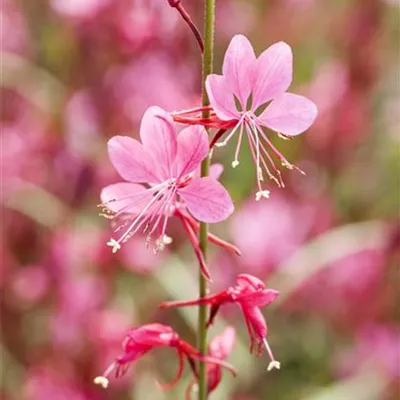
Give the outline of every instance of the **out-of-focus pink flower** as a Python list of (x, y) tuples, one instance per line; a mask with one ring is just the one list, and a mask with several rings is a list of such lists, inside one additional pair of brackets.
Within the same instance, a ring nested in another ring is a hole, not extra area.
[[(219, 182), (211, 177), (200, 178), (193, 176), (201, 162), (208, 155), (208, 137), (203, 127), (197, 126), (186, 128), (177, 135), (173, 121), (169, 114), (157, 107), (151, 107), (144, 115), (141, 126), (140, 133), (143, 144), (129, 137), (118, 136), (111, 139), (108, 144), (110, 158), (117, 171), (127, 182), (114, 184), (104, 188), (101, 194), (105, 215), (118, 225), (117, 230), (124, 230), (118, 240), (112, 239), (108, 243), (115, 253), (122, 244), (138, 231), (145, 231), (149, 241), (153, 234), (157, 234), (156, 245), (157, 249), (162, 249), (169, 241), (166, 237), (167, 221), (177, 208), (187, 208), (196, 219), (210, 223), (218, 222), (227, 218), (233, 211), (233, 205), (228, 193)], [(137, 183), (143, 183), (149, 185), (148, 189)]]
[[(267, 370), (275, 368), (280, 369), (280, 364), (274, 357), (266, 338), (267, 336), (267, 325), (259, 307), (267, 306), (278, 296), (279, 292), (272, 289), (266, 289), (264, 283), (254, 276), (247, 274), (239, 274), (236, 279), (236, 285), (214, 295), (207, 296), (196, 300), (184, 301), (175, 301), (162, 303), (159, 307), (164, 308), (188, 306), (206, 304), (211, 306), (208, 325), (212, 324), (217, 313), (222, 305), (232, 303), (237, 304), (242, 310), (250, 338), (250, 352), (256, 349), (256, 354), (260, 355), (265, 347), (271, 360)], [(257, 349), (254, 348), (257, 343)]]
[(307, 309), (307, 312), (320, 314), (336, 323), (353, 326), (362, 324), (377, 315), (381, 307), (382, 296), (380, 295), (382, 279), (384, 271), (384, 253), (380, 250), (365, 250), (348, 256), (317, 272), (295, 291), (287, 304), (289, 309)]
[(28, 52), (28, 34), (26, 24), (23, 18), (23, 14), (18, 6), (17, 2), (11, 0), (3, 3), (0, 12), (0, 18), (2, 22), (0, 28), (0, 49), (5, 52), (20, 53), (24, 54)]
[[(267, 150), (268, 146), (282, 164), (290, 169), (294, 168), (273, 145), (263, 130), (264, 127), (272, 130), (284, 137), (290, 138), (303, 132), (311, 126), (317, 115), (317, 109), (314, 103), (305, 97), (286, 92), (292, 82), (292, 50), (286, 43), (280, 42), (273, 45), (256, 58), (252, 45), (244, 35), (236, 35), (232, 40), (226, 52), (223, 65), (223, 76), (212, 74), (207, 77), (206, 86), (212, 107), (219, 119), (226, 122), (220, 128), (233, 128), (226, 138), (216, 145), (224, 146), (237, 132), (239, 136), (232, 166), (236, 167), (239, 163), (239, 154), (244, 130), (246, 132), (250, 149), (256, 168), (258, 191), (256, 195), (257, 201), (264, 197), (269, 197), (269, 191), (262, 189), (263, 174), (276, 181), (278, 185), (283, 186), (279, 172)], [(268, 106), (262, 111), (260, 110), (269, 102)]]
[(400, 334), (399, 330), (389, 325), (368, 324), (362, 328), (356, 335), (355, 346), (347, 352), (339, 355), (336, 361), (336, 368), (341, 376), (347, 376), (355, 374), (368, 364), (371, 364), (391, 380), (398, 383), (400, 376)]
[(306, 238), (314, 222), (314, 209), (310, 206), (296, 203), (276, 193), (268, 202), (268, 207), (256, 202), (249, 201), (235, 214), (232, 220), (231, 229), (233, 239), (243, 251), (243, 256), (240, 261), (255, 274), (264, 277), (286, 259), (294, 253)]
[(44, 268), (39, 265), (32, 265), (18, 268), (13, 275), (11, 284), (15, 295), (24, 302), (34, 303), (40, 300), (45, 294), (49, 288), (49, 277)]
[(89, 91), (84, 90), (76, 92), (69, 100), (65, 109), (65, 130), (67, 143), (72, 154), (78, 154), (82, 156), (91, 156), (96, 148), (96, 143), (100, 140), (99, 136), (101, 131), (99, 117)]
[[(193, 71), (185, 65), (177, 65), (176, 61), (171, 59), (168, 55), (158, 52), (150, 55), (143, 56), (126, 65), (112, 68), (106, 78), (106, 85), (112, 88), (113, 96), (125, 115), (133, 123), (137, 123), (140, 119), (147, 108), (154, 104), (167, 110), (185, 108), (189, 107), (191, 103), (197, 101), (198, 97), (192, 94), (192, 88), (195, 83)], [(138, 75), (142, 78), (137, 79)], [(172, 13), (174, 17), (176, 13)]]
[(112, 0), (84, 0), (86, 1), (78, 0), (51, 0), (51, 4), (54, 9), (59, 13), (65, 16), (74, 18), (83, 19), (92, 18), (107, 6)]
[(115, 368), (116, 377), (122, 376), (132, 362), (136, 361), (152, 349), (159, 347), (168, 347), (176, 349), (179, 357), (179, 366), (176, 378), (169, 384), (160, 386), (165, 389), (172, 388), (181, 378), (183, 371), (183, 365), (185, 357), (188, 359), (190, 365), (193, 369), (194, 375), (198, 375), (193, 363), (197, 360), (208, 363), (216, 364), (229, 370), (233, 373), (236, 373), (231, 365), (220, 359), (209, 356), (202, 355), (188, 343), (182, 340), (176, 332), (171, 327), (158, 323), (154, 323), (131, 329), (123, 342), (124, 354), (116, 359), (106, 370), (104, 374), (95, 378), (95, 383), (107, 388), (109, 382), (107, 377)]
[(24, 383), (24, 394), (31, 400), (42, 400), (46, 399), (65, 400), (94, 400), (91, 396), (87, 396), (76, 383), (64, 376), (61, 376), (56, 372), (56, 368), (50, 368), (47, 366), (44, 368), (38, 368), (28, 371), (26, 379)]

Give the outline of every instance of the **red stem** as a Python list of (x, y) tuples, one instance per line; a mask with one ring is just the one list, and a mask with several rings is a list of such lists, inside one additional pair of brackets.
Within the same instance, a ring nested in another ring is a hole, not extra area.
[(206, 279), (210, 282), (212, 281), (211, 276), (206, 265), (206, 263), (204, 257), (200, 248), (199, 245), (198, 239), (190, 224), (184, 216), (180, 213), (177, 213), (178, 217), (180, 218), (184, 228), (188, 236), (194, 250), (196, 256), (198, 260), (201, 272)]

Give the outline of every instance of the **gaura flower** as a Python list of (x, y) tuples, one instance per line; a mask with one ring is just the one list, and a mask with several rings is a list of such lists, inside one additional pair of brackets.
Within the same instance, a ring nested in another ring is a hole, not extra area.
[[(211, 223), (219, 222), (225, 219), (233, 212), (234, 206), (228, 193), (220, 183), (212, 177), (200, 177), (195, 174), (202, 160), (207, 157), (209, 149), (208, 138), (203, 126), (190, 126), (177, 134), (172, 118), (168, 113), (157, 107), (151, 107), (145, 113), (141, 122), (140, 135), (142, 143), (127, 136), (114, 136), (108, 143), (108, 150), (111, 161), (117, 171), (126, 182), (113, 184), (103, 189), (101, 195), (103, 213), (102, 215), (113, 220), (116, 232), (121, 232), (118, 239), (112, 238), (108, 243), (115, 253), (133, 234), (141, 231), (147, 235), (147, 243), (151, 241), (152, 235), (156, 236), (156, 250), (161, 250), (172, 240), (165, 235), (169, 217), (178, 213), (186, 229), (193, 233), (190, 238), (195, 248), (197, 241), (194, 227), (196, 220)], [(204, 265), (204, 275), (209, 276)], [(186, 217), (190, 214), (190, 222)]]
[(235, 375), (235, 369), (229, 364), (220, 359), (210, 356), (203, 355), (200, 353), (188, 343), (182, 340), (176, 332), (171, 327), (157, 323), (152, 323), (136, 328), (131, 329), (123, 342), (122, 346), (124, 354), (116, 359), (106, 370), (103, 375), (95, 378), (93, 382), (107, 388), (109, 383), (108, 376), (114, 370), (117, 378), (125, 374), (130, 364), (137, 360), (151, 350), (158, 347), (169, 347), (177, 350), (179, 361), (179, 367), (175, 379), (170, 383), (166, 385), (158, 384), (164, 389), (169, 389), (175, 386), (181, 378), (183, 371), (185, 356), (197, 378), (197, 372), (195, 362), (196, 360), (207, 363), (215, 364), (228, 369)]
[(268, 366), (268, 371), (274, 368), (280, 369), (280, 363), (274, 357), (267, 340), (267, 324), (261, 312), (260, 308), (269, 304), (278, 296), (279, 292), (272, 289), (266, 289), (264, 283), (254, 276), (247, 274), (239, 274), (236, 279), (236, 285), (216, 294), (189, 301), (175, 301), (162, 303), (160, 307), (165, 308), (200, 305), (206, 304), (211, 306), (208, 326), (212, 324), (217, 313), (220, 307), (225, 304), (234, 303), (240, 307), (243, 313), (250, 339), (250, 352), (252, 353), (257, 343), (256, 356), (261, 355), (264, 346), (271, 360)]
[(236, 167), (239, 163), (239, 154), (244, 132), (247, 136), (250, 149), (256, 168), (258, 191), (256, 195), (256, 200), (269, 196), (269, 191), (263, 189), (262, 184), (265, 174), (280, 186), (284, 186), (279, 172), (268, 149), (278, 158), (282, 165), (290, 169), (295, 168), (274, 146), (265, 132), (264, 127), (276, 132), (280, 136), (287, 139), (302, 133), (311, 126), (317, 115), (317, 109), (314, 103), (307, 98), (287, 92), (292, 80), (292, 51), (289, 45), (283, 42), (275, 43), (256, 58), (252, 45), (244, 35), (236, 35), (232, 40), (225, 54), (223, 65), (223, 75), (212, 74), (207, 77), (206, 88), (211, 105), (216, 115), (223, 123), (219, 126), (224, 128), (216, 135), (216, 139), (224, 133), (227, 128), (233, 128), (222, 142), (216, 143), (217, 146), (225, 146), (236, 134), (238, 138), (232, 166)]

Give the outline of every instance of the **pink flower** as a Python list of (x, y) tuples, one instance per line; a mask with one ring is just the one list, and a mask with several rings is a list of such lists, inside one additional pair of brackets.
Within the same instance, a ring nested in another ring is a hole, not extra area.
[(103, 376), (99, 376), (94, 379), (95, 383), (107, 388), (109, 382), (107, 377), (115, 368), (116, 372), (116, 377), (122, 376), (127, 370), (129, 364), (137, 360), (151, 350), (158, 347), (170, 347), (177, 350), (179, 359), (179, 368), (175, 379), (169, 385), (160, 385), (165, 389), (171, 388), (182, 378), (184, 358), (187, 358), (195, 376), (197, 376), (195, 361), (197, 360), (208, 363), (216, 364), (229, 370), (235, 375), (235, 369), (229, 364), (220, 359), (215, 358), (211, 356), (203, 356), (194, 348), (188, 343), (182, 340), (179, 336), (171, 327), (157, 323), (152, 323), (136, 328), (130, 330), (122, 344), (124, 354), (116, 359), (106, 370)]
[(267, 334), (267, 324), (261, 312), (260, 308), (269, 304), (278, 296), (279, 292), (272, 289), (266, 289), (264, 283), (254, 276), (247, 274), (239, 274), (236, 279), (237, 285), (231, 287), (223, 291), (213, 295), (190, 301), (175, 301), (162, 303), (160, 307), (165, 308), (187, 306), (206, 304), (211, 306), (208, 325), (211, 325), (220, 307), (225, 304), (236, 303), (242, 310), (250, 338), (250, 352), (253, 352), (254, 346), (257, 342), (258, 348), (256, 354), (259, 355), (262, 353), (262, 346), (265, 346), (271, 360), (267, 370), (275, 368), (280, 369), (280, 364), (274, 357), (266, 338)]
[[(233, 327), (227, 326), (221, 334), (215, 337), (210, 341), (208, 349), (208, 355), (216, 359), (225, 360), (229, 355), (231, 353), (236, 340), (236, 333)], [(222, 378), (222, 370), (221, 365), (211, 363), (207, 365), (207, 374), (208, 394), (215, 390), (219, 384)], [(191, 394), (195, 384), (196, 384), (196, 380), (193, 380), (189, 385), (186, 392), (186, 398), (187, 400), (191, 399)]]
[(303, 132), (311, 126), (317, 115), (317, 109), (314, 103), (305, 97), (286, 92), (292, 82), (292, 52), (290, 46), (283, 42), (275, 43), (256, 58), (252, 45), (244, 35), (236, 35), (232, 40), (226, 52), (223, 65), (223, 76), (212, 74), (207, 77), (206, 87), (210, 102), (218, 118), (225, 122), (221, 126), (233, 128), (227, 137), (216, 145), (223, 146), (238, 132), (238, 141), (232, 166), (236, 167), (239, 163), (239, 154), (244, 130), (246, 132), (251, 153), (256, 166), (258, 190), (256, 200), (269, 196), (269, 191), (263, 190), (262, 185), (264, 178), (264, 173), (271, 179), (275, 180), (279, 186), (283, 186), (279, 171), (267, 150), (268, 146), (284, 166), (290, 169), (294, 168), (273, 145), (265, 132), (263, 128), (271, 129), (284, 138), (290, 138)]
[(157, 107), (150, 107), (143, 116), (140, 131), (141, 142), (126, 136), (114, 136), (108, 143), (108, 150), (111, 161), (118, 172), (127, 182), (117, 183), (104, 188), (101, 194), (105, 216), (112, 219), (118, 232), (122, 232), (117, 239), (111, 239), (108, 243), (115, 252), (133, 235), (140, 230), (147, 234), (147, 241), (151, 240), (152, 235), (156, 235), (156, 250), (162, 249), (170, 240), (165, 234), (169, 217), (175, 213), (179, 214), (186, 228), (191, 229), (184, 214), (187, 209), (195, 219), (209, 223), (219, 222), (227, 218), (233, 211), (233, 204), (228, 193), (218, 181), (212, 177), (197, 177), (196, 172), (201, 162), (208, 154), (209, 145), (207, 134), (202, 126), (193, 126), (183, 129), (177, 136), (172, 118), (163, 110)]

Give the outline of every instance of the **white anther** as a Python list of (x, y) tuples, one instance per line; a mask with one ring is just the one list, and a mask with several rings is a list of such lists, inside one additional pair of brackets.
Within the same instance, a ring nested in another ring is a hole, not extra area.
[(238, 160), (234, 160), (231, 165), (232, 165), (233, 168), (235, 168), (239, 165), (239, 161)]
[(171, 244), (173, 241), (173, 239), (167, 235), (164, 234), (163, 238), (162, 239), (163, 243), (166, 245)]
[(109, 380), (105, 377), (103, 376), (98, 376), (93, 379), (95, 380), (93, 380), (96, 385), (100, 385), (101, 386), (105, 389), (107, 389), (109, 384)]
[(263, 191), (258, 191), (256, 194), (256, 201), (258, 201), (262, 199), (260, 198), (264, 198), (268, 199), (270, 196), (270, 191), (266, 190), (261, 190)]
[(112, 247), (112, 253), (116, 253), (121, 247), (121, 246), (115, 239), (111, 238), (107, 243), (108, 246)]
[(279, 362), (275, 360), (274, 360), (270, 362), (267, 368), (267, 371), (271, 371), (273, 369), (278, 369), (279, 371), (280, 367), (280, 364), (281, 366), (280, 362)]

